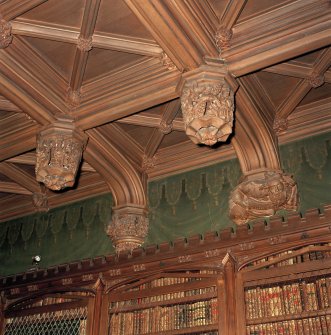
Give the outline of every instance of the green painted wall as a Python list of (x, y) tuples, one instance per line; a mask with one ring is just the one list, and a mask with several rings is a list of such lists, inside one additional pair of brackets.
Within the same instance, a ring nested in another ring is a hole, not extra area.
[[(45, 214), (36, 214), (0, 224), (0, 275), (7, 275), (27, 270), (31, 265), (31, 257), (37, 254), (42, 256), (41, 267), (46, 267), (67, 262), (113, 253), (113, 246), (103, 230), (111, 218), (112, 196), (109, 194), (54, 209)], [(146, 244), (163, 242), (173, 240), (177, 237), (188, 236), (221, 229), (233, 225), (228, 218), (228, 200), (231, 189), (236, 185), (241, 174), (238, 161), (232, 160), (226, 162), (180, 174), (149, 183), (148, 191), (150, 214), (150, 228)], [(281, 146), (280, 150), (282, 165), (285, 171), (293, 174), (298, 184), (300, 199), (300, 211), (304, 212), (307, 208), (321, 207), (323, 203), (331, 203), (331, 147), (330, 143), (331, 133)]]

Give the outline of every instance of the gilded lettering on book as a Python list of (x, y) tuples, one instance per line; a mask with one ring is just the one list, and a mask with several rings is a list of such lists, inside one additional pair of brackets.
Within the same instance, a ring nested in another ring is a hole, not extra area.
[(298, 196), (297, 185), (290, 175), (276, 171), (265, 171), (243, 177), (239, 185), (232, 191), (229, 202), (229, 217), (238, 225), (246, 224), (249, 220), (274, 215), (277, 211), (282, 209), (289, 210), (296, 210), (298, 206)]

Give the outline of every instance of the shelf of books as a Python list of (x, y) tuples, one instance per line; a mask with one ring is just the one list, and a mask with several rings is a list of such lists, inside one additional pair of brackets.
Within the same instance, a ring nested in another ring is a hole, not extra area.
[(326, 335), (331, 334), (331, 245), (311, 245), (300, 249), (287, 251), (253, 262), (250, 266), (256, 270), (247, 272), (243, 277), (246, 329), (246, 335), (276, 335), (280, 334), (301, 335)]
[(23, 301), (19, 304), (15, 306), (7, 313), (5, 321), (4, 335), (23, 335), (62, 334), (83, 335), (87, 335), (87, 323), (88, 309), (86, 301), (80, 297), (68, 295), (64, 297), (58, 296), (49, 296), (29, 301)]
[(218, 309), (217, 288), (216, 279), (211, 277), (193, 277), (190, 273), (180, 277), (163, 277), (139, 283), (128, 290), (117, 293), (116, 292), (111, 295), (111, 302), (109, 306), (109, 335), (133, 335), (144, 334), (155, 335), (159, 334), (168, 335), (173, 334), (218, 335)]

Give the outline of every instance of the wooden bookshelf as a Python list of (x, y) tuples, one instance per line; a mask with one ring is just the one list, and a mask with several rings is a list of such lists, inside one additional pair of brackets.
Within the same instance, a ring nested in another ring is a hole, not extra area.
[[(330, 335), (331, 321), (331, 205), (322, 212), (316, 210), (308, 212), (306, 217), (290, 216), (285, 220), (281, 218), (273, 218), (267, 226), (264, 222), (257, 223), (251, 228), (240, 226), (235, 232), (228, 230), (217, 233), (206, 233), (204, 237), (194, 236), (190, 238), (134, 250), (131, 254), (124, 253), (91, 259), (15, 275), (0, 279), (1, 300), (0, 305), (0, 335), (25, 335), (38, 324), (41, 329), (69, 324), (71, 328), (70, 335), (172, 335), (180, 334), (195, 335)], [(297, 310), (293, 304), (293, 296), (297, 301)]]

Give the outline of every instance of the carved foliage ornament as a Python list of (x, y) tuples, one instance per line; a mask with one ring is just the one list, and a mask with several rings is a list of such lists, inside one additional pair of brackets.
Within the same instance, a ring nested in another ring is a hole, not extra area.
[(227, 29), (223, 27), (222, 27), (218, 29), (216, 33), (215, 38), (216, 45), (219, 51), (220, 52), (221, 52), (229, 48), (230, 46), (230, 42), (233, 34), (231, 29)]
[(245, 176), (241, 183), (235, 188), (231, 194), (229, 203), (230, 217), (237, 225), (245, 224), (247, 222), (252, 219), (274, 215), (276, 211), (283, 209), (288, 210), (296, 210), (298, 206), (298, 198), (297, 185), (290, 175), (284, 173), (273, 171), (265, 171), (253, 175)]
[(8, 47), (11, 42), (12, 42), (12, 38), (13, 38), (11, 33), (12, 29), (10, 22), (5, 21), (5, 20), (0, 18), (0, 49)]
[(115, 247), (116, 252), (127, 251), (131, 251), (135, 248), (139, 247), (143, 243), (146, 236), (147, 236), (148, 230), (149, 221), (145, 212), (139, 208), (129, 207), (125, 207), (118, 210), (114, 210), (114, 213), (112, 217), (112, 221), (107, 229), (107, 233), (111, 239)]
[(181, 98), (181, 106), (187, 135), (195, 144), (200, 143), (208, 145), (212, 145), (220, 141), (226, 141), (232, 130), (234, 106), (234, 93), (225, 81), (207, 82), (202, 83), (196, 82), (191, 86), (185, 86)]
[(66, 120), (62, 120), (44, 128), (38, 135), (37, 146), (36, 177), (37, 181), (44, 183), (50, 190), (60, 190), (67, 187), (72, 187), (75, 182), (75, 178), (81, 159), (83, 150), (87, 141), (85, 134), (75, 129), (71, 121)]

